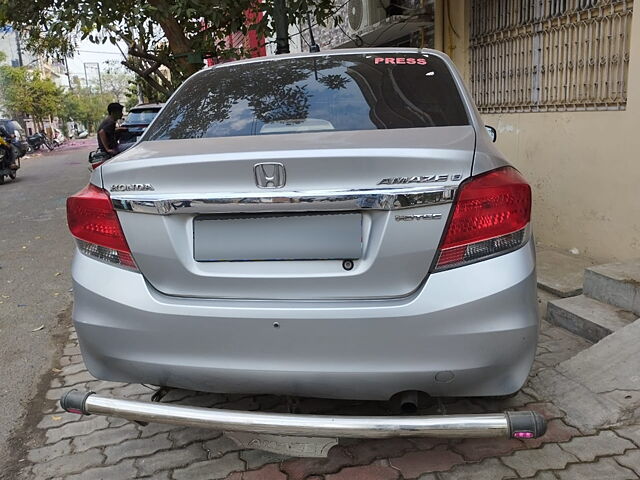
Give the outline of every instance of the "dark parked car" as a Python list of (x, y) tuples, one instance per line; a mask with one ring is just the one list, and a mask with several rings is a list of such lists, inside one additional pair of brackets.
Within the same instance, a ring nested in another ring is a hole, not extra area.
[(132, 108), (129, 112), (121, 126), (124, 130), (120, 131), (119, 136), (119, 143), (121, 144), (134, 143), (142, 134), (161, 109), (164, 104), (160, 103), (150, 103), (148, 104), (140, 104)]

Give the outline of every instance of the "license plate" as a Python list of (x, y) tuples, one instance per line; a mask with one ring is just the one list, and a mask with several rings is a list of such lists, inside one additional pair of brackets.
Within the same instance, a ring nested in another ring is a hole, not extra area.
[(194, 219), (194, 257), (196, 261), (208, 262), (221, 261), (264, 261), (287, 260), (332, 260), (359, 259), (362, 254), (362, 215), (358, 213), (347, 213), (343, 214), (289, 214), (225, 216), (199, 216)]

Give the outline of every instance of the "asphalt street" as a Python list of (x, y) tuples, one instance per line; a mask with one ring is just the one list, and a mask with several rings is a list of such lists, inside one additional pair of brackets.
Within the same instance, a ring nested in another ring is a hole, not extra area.
[(0, 460), (2, 466), (17, 455), (15, 445), (8, 442), (13, 430), (21, 430), (30, 403), (36, 396), (40, 379), (51, 370), (60, 341), (56, 336), (69, 323), (69, 313), (72, 300), (70, 266), (74, 245), (66, 224), (65, 199), (88, 183), (87, 157), (89, 149), (84, 147), (63, 149), (23, 159), (17, 180), (0, 185), (0, 362)]

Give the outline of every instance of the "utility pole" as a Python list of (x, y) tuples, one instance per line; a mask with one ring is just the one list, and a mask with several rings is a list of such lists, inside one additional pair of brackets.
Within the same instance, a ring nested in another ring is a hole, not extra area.
[(21, 67), (23, 66), (23, 62), (21, 45), (20, 38), (20, 34), (18, 31), (14, 30), (14, 31), (16, 35), (16, 43), (17, 51), (19, 66)]
[(73, 89), (70, 75), (67, 58), (65, 56), (64, 60), (66, 75), (68, 79), (69, 89), (71, 91), (73, 91)]
[(103, 89), (101, 75), (100, 64), (98, 63), (96, 63), (98, 71), (99, 83), (100, 92), (101, 94), (103, 93)]
[(83, 63), (85, 78), (85, 87), (88, 88), (89, 88), (88, 83), (87, 70), (86, 65), (88, 64), (84, 63)]
[(95, 65), (98, 71), (100, 93), (102, 94), (103, 92), (103, 88), (102, 84), (101, 75), (100, 64), (97, 62), (83, 62), (84, 69), (85, 75), (85, 83), (88, 89), (88, 86), (87, 65)]
[(288, 33), (288, 20), (285, 0), (274, 0), (274, 20), (276, 32), (276, 54), (283, 54), (290, 53)]

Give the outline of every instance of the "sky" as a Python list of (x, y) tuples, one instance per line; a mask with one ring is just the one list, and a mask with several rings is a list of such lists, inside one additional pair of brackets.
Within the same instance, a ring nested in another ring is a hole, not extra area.
[[(122, 55), (116, 46), (108, 42), (104, 44), (97, 44), (91, 43), (87, 38), (79, 44), (76, 54), (73, 58), (68, 59), (68, 65), (71, 76), (77, 75), (81, 80), (83, 84), (85, 77), (84, 63), (99, 63), (102, 72), (107, 68), (106, 62), (110, 60), (116, 60), (118, 63), (123, 60)], [(87, 65), (87, 76), (90, 82), (93, 78), (97, 79), (98, 73), (97, 69), (95, 65)], [(126, 54), (126, 46), (121, 45), (121, 47)]]

